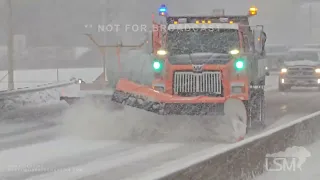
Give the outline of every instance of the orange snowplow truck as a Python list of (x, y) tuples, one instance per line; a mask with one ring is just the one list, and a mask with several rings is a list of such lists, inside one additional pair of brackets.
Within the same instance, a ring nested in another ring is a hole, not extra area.
[(156, 58), (152, 61), (152, 67), (154, 71), (154, 78), (152, 86), (146, 86), (124, 79), (120, 79), (117, 84), (115, 92), (112, 98), (113, 101), (142, 109), (163, 115), (209, 115), (222, 114), (224, 111), (224, 102), (230, 98), (236, 98), (241, 100), (245, 105), (249, 119), (262, 121), (264, 117), (264, 93), (265, 77), (267, 74), (264, 64), (264, 54), (263, 50), (265, 39), (263, 30), (263, 26), (249, 26), (249, 18), (257, 14), (257, 8), (254, 7), (250, 8), (248, 15), (238, 16), (227, 16), (223, 14), (219, 15), (195, 17), (193, 16), (169, 16), (165, 5), (162, 5), (159, 10), (159, 18), (164, 18), (164, 23), (157, 23), (154, 19), (152, 37), (153, 47), (153, 52)]

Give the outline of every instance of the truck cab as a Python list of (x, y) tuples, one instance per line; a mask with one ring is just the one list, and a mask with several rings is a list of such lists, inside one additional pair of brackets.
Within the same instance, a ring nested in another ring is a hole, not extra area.
[[(191, 96), (209, 94), (214, 94), (217, 96), (227, 97), (237, 95), (243, 99), (248, 99), (248, 88), (249, 84), (258, 85), (264, 85), (264, 80), (266, 73), (266, 61), (261, 61), (264, 57), (263, 42), (265, 42), (262, 37), (263, 31), (263, 27), (258, 28), (249, 26), (249, 16), (228, 16), (223, 15), (219, 16), (165, 16), (165, 24), (160, 24), (154, 23), (158, 28), (154, 28), (153, 35), (154, 52), (157, 57), (154, 62), (155, 72), (155, 79), (153, 86), (156, 90), (160, 90), (166, 93), (178, 95)], [(244, 84), (241, 86), (233, 87), (234, 82), (236, 84)], [(198, 75), (204, 72), (203, 77)], [(206, 83), (212, 81), (211, 84)]]

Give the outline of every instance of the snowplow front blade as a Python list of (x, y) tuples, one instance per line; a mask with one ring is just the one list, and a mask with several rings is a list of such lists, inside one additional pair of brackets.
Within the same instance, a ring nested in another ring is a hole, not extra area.
[(152, 100), (148, 97), (131, 93), (116, 90), (111, 100), (120, 104), (129, 106), (141, 109), (158, 114), (163, 115), (192, 115), (190, 116), (197, 115), (224, 115), (224, 103), (174, 103), (160, 102)]
[(148, 86), (140, 85), (125, 79), (120, 79), (112, 97), (112, 101), (125, 105), (141, 109), (158, 114), (163, 115), (223, 115), (225, 98), (221, 97), (195, 96), (197, 97), (186, 97), (176, 96), (161, 92), (155, 90)]

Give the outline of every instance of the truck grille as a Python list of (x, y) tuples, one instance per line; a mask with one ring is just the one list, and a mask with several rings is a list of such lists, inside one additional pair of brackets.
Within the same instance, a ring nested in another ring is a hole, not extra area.
[(212, 95), (217, 96), (222, 95), (222, 89), (221, 72), (215, 71), (207, 71), (200, 73), (188, 72), (184, 72), (178, 71), (174, 73), (173, 87), (174, 93), (174, 94), (185, 95), (183, 96), (198, 95)]
[(310, 67), (300, 66), (296, 67), (289, 67), (288, 70), (288, 75), (291, 76), (313, 76), (314, 74), (314, 68)]

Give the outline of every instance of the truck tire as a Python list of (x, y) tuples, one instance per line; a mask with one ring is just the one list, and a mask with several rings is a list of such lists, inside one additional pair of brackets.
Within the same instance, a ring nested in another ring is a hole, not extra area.
[(265, 120), (265, 99), (264, 88), (262, 87), (258, 87), (260, 88), (250, 88), (250, 98), (247, 104), (248, 124), (249, 122), (248, 126), (255, 129), (258, 128), (264, 128), (265, 124), (264, 122)]

